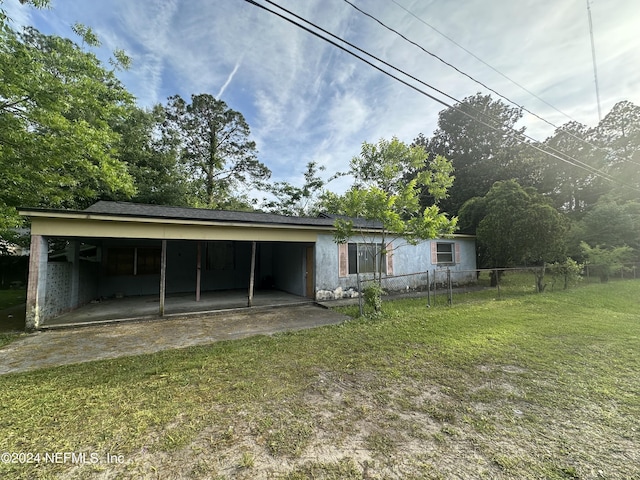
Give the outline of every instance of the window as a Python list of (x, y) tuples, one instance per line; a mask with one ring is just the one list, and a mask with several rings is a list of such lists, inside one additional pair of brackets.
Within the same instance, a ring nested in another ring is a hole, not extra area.
[(106, 268), (106, 274), (115, 276), (122, 275), (139, 275), (160, 274), (161, 250), (159, 247), (118, 247), (107, 249)]
[(379, 270), (380, 255), (382, 255), (382, 273), (386, 273), (387, 267), (386, 255), (382, 253), (382, 244), (352, 243), (348, 243), (348, 274), (356, 274), (358, 269), (358, 261), (360, 273), (371, 273), (378, 272)]
[(451, 264), (455, 263), (454, 248), (454, 243), (437, 243), (436, 249), (437, 255), (437, 264)]

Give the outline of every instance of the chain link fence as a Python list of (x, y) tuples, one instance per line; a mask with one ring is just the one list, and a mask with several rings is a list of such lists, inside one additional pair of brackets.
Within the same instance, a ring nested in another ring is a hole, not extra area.
[[(573, 269), (568, 269), (560, 265), (546, 265), (542, 276), (542, 267), (529, 267), (467, 270), (437, 269), (406, 275), (388, 276), (382, 277), (381, 284), (384, 300), (402, 298), (423, 298), (427, 306), (451, 305), (455, 303), (492, 298), (500, 299), (547, 291), (567, 289), (583, 284), (634, 279), (640, 278), (640, 262), (614, 266), (579, 264)], [(369, 277), (360, 279), (358, 290), (363, 293), (369, 285), (377, 281)]]

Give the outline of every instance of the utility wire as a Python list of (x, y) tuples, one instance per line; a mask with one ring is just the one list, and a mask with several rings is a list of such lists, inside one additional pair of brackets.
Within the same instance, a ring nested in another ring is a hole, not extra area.
[[(614, 183), (618, 183), (629, 188), (636, 188), (624, 184), (608, 174), (547, 145), (545, 147), (557, 154), (551, 153), (536, 145), (541, 143), (534, 138), (509, 127), (510, 136), (517, 141), (571, 165), (582, 169)], [(409, 83), (397, 77), (376, 65), (357, 55), (351, 51), (287, 17), (270, 10), (254, 1), (245, 0), (274, 14), (339, 48), (398, 81), (448, 107), (456, 110), (468, 117), (486, 126), (495, 131), (500, 132), (499, 128), (489, 124), (455, 106), (449, 104), (438, 99)], [(411, 75), (349, 42), (339, 37), (270, 0), (264, 0), (269, 4), (304, 22), (318, 30), (366, 55), (450, 99), (460, 104), (459, 100), (454, 97)], [(468, 107), (492, 121), (497, 120), (483, 112), (472, 107)], [(534, 144), (529, 143), (515, 135), (531, 140)]]
[(545, 100), (494, 67), (460, 44), (453, 39), (437, 29), (433, 26), (422, 19), (395, 0), (390, 0), (395, 4), (417, 20), (433, 30), (437, 33), (442, 36), (486, 66), (504, 78), (520, 88), (543, 103), (572, 121), (580, 123), (567, 114)]
[[(469, 118), (497, 132), (502, 132), (498, 128), (466, 112), (462, 109), (446, 102), (430, 94), (407, 81), (400, 78), (387, 71), (381, 67), (330, 39), (288, 17), (252, 0), (244, 0), (245, 2), (271, 13), (351, 55), (386, 75), (444, 106), (458, 111)], [(509, 128), (511, 137), (520, 142), (532, 148), (571, 165), (587, 171), (592, 174), (634, 190), (640, 191), (636, 187), (624, 184), (609, 175), (562, 152), (555, 154), (538, 146), (541, 142), (512, 128)], [(333, 34), (313, 23), (269, 0), (264, 0), (269, 4), (304, 22), (318, 30), (361, 52), (379, 62), (422, 84), (448, 98), (460, 103), (457, 99), (386, 62), (343, 39)], [(529, 139), (535, 143), (529, 143), (521, 137)], [(477, 111), (487, 117), (492, 118), (482, 112)], [(551, 151), (556, 149), (547, 146)]]
[[(459, 73), (478, 84), (512, 104), (537, 118), (552, 127), (558, 131), (560, 127), (544, 118), (534, 112), (512, 100), (479, 80), (468, 74), (436, 54), (428, 50), (416, 42), (410, 39), (400, 32), (386, 24), (373, 15), (363, 10), (354, 4), (349, 0), (343, 0), (343, 1), (362, 14), (371, 19), (386, 29), (400, 37), (407, 42), (413, 45), (432, 57)], [(586, 139), (580, 137), (565, 129), (563, 133), (589, 146), (595, 150), (599, 150), (609, 153), (601, 147), (595, 145)], [(629, 159), (622, 159), (632, 163), (636, 163)]]
[[(360, 52), (421, 84), (458, 103), (461, 104), (459, 100), (410, 74), (373, 55), (359, 47), (326, 30), (310, 21), (281, 6), (270, 0), (264, 0), (269, 4), (302, 21), (320, 31)], [(600, 170), (548, 145), (544, 147), (558, 154), (552, 156), (564, 162), (606, 179), (612, 182), (616, 182), (622, 184), (609, 174)], [(508, 127), (511, 132), (510, 136), (516, 140), (542, 152), (551, 154), (545, 150), (530, 144), (521, 138), (517, 138), (514, 134), (519, 135), (537, 144), (542, 144), (538, 140), (513, 128)], [(464, 112), (460, 108), (453, 106), (448, 107), (455, 109), (466, 115), (473, 120), (478, 121), (497, 132), (501, 130), (480, 120)], [(497, 119), (475, 108), (467, 106), (472, 110), (490, 120), (495, 121), (497, 126), (500, 122)], [(345, 51), (364, 61), (363, 59), (352, 52), (332, 42), (330, 42)], [(382, 69), (377, 68), (381, 71), (395, 79), (401, 81), (401, 80)], [(328, 40), (315, 32), (310, 32), (320, 38)], [(299, 25), (295, 22), (290, 22), (296, 25)], [(410, 84), (403, 82), (413, 88)], [(420, 93), (426, 93), (421, 90)], [(306, 27), (305, 30), (309, 31)]]

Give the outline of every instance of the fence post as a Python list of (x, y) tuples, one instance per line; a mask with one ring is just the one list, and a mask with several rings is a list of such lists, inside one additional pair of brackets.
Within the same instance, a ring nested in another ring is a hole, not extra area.
[(363, 315), (363, 304), (362, 291), (360, 277), (359, 269), (358, 267), (357, 276), (357, 283), (358, 293), (359, 313), (360, 317), (364, 316)]
[(501, 300), (500, 282), (500, 278), (498, 269), (496, 269), (494, 270), (496, 278), (496, 283), (498, 295), (498, 299)]
[(587, 281), (587, 283), (590, 283), (590, 277), (589, 270), (589, 266), (587, 262), (585, 262), (585, 270)]
[(447, 280), (448, 298), (448, 302), (449, 306), (452, 306), (452, 289), (451, 272), (450, 268), (447, 268)]
[(438, 270), (434, 269), (434, 292), (433, 296), (434, 300), (434, 306), (436, 306), (437, 302), (437, 271)]
[(426, 273), (427, 275), (427, 307), (431, 307), (430, 288), (430, 278), (428, 269)]

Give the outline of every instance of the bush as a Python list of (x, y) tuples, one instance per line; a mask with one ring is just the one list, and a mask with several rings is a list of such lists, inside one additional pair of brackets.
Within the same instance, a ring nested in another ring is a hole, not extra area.
[(363, 296), (366, 306), (373, 310), (374, 315), (378, 315), (381, 311), (382, 307), (382, 295), (385, 293), (381, 286), (378, 282), (374, 281), (375, 282), (368, 283), (363, 289)]
[(547, 265), (547, 270), (552, 278), (552, 290), (557, 282), (563, 282), (563, 289), (566, 289), (570, 286), (576, 285), (582, 278), (581, 273), (583, 265), (568, 257), (564, 262), (557, 262)]

